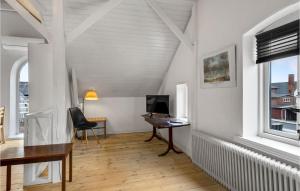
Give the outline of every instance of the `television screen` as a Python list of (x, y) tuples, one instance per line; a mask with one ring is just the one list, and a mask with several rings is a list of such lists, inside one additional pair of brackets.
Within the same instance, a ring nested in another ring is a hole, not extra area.
[(154, 113), (169, 114), (169, 95), (147, 95), (146, 98), (146, 111), (149, 113)]

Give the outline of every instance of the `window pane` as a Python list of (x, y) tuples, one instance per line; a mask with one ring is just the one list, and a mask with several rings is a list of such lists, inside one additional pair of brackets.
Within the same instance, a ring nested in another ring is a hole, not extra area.
[(180, 84), (176, 86), (176, 110), (177, 118), (187, 118), (188, 116), (188, 92), (187, 85), (185, 84)]
[(270, 102), (270, 116), (271, 114), (270, 122), (270, 126), (271, 130), (293, 134), (297, 134), (297, 117), (296, 106), (298, 91), (298, 57), (295, 56), (273, 61), (270, 65), (270, 75), (271, 81), (270, 88), (270, 92), (271, 97)]

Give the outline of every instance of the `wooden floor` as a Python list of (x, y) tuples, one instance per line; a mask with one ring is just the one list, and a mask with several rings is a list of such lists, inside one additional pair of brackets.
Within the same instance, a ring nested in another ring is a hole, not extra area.
[[(73, 159), (73, 183), (67, 183), (67, 190), (72, 191), (91, 191), (95, 190), (100, 191), (146, 191), (150, 190), (165, 191), (221, 191), (226, 190), (200, 169), (192, 163), (190, 159), (184, 154), (179, 155), (172, 152), (164, 157), (158, 157), (157, 155), (164, 151), (167, 146), (165, 143), (156, 139), (149, 143), (145, 143), (143, 140), (149, 137), (151, 133), (135, 133), (131, 134), (111, 135), (106, 139), (101, 139), (101, 144), (97, 145), (95, 140), (90, 140), (87, 146), (77, 141), (74, 146)], [(23, 180), (23, 165), (12, 167), (12, 190), (23, 190), (22, 182)], [(25, 191), (59, 191), (61, 187), (60, 183), (56, 184), (51, 184), (28, 187), (24, 188)], [(1, 167), (1, 183), (0, 181), (1, 191), (5, 189), (5, 171), (6, 167)], [(21, 145), (20, 141), (12, 141), (1, 148)]]

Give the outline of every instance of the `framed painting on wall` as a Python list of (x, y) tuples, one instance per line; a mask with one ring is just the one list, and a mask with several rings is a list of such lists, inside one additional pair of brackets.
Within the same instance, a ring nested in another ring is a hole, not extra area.
[(221, 50), (205, 56), (200, 59), (200, 79), (201, 81), (200, 86), (203, 88), (218, 88), (224, 87), (222, 88), (231, 87), (235, 87), (236, 85), (236, 50), (235, 45), (232, 45)]

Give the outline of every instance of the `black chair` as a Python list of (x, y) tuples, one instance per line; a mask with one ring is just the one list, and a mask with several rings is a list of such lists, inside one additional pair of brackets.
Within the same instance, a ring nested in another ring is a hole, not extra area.
[(93, 128), (97, 126), (97, 123), (93, 122), (89, 122), (85, 117), (84, 115), (78, 107), (72, 107), (74, 108), (69, 108), (70, 114), (72, 119), (74, 130), (74, 136), (76, 136), (78, 131), (83, 131), (82, 135), (82, 139), (80, 140), (83, 140), (83, 136), (85, 133), (85, 139), (86, 143), (88, 143), (87, 134), (87, 130), (91, 130), (96, 138), (98, 143), (99, 143), (99, 140), (96, 134), (95, 133)]

